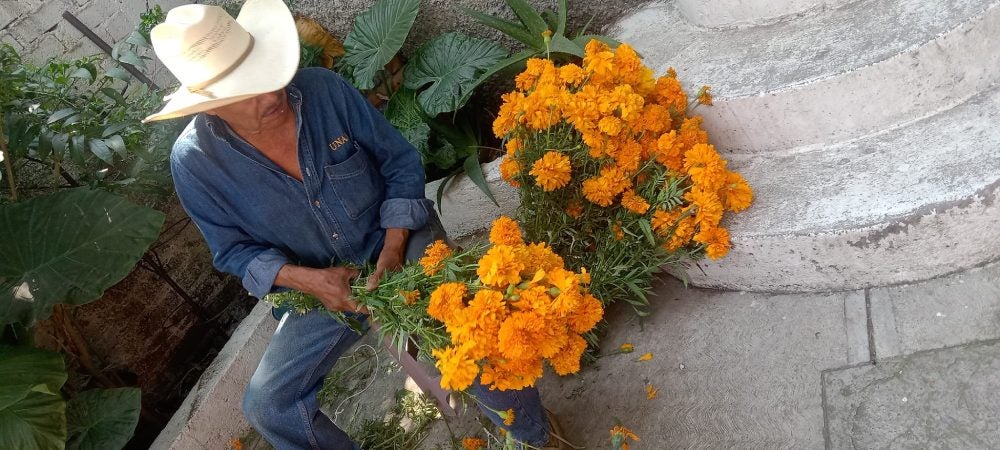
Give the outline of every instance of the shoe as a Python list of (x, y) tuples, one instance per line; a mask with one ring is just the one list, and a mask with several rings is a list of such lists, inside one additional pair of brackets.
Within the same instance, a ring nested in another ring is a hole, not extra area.
[(544, 410), (549, 423), (550, 431), (550, 439), (539, 449), (544, 450), (570, 450), (579, 449), (583, 447), (577, 447), (569, 443), (564, 437), (565, 435), (555, 414), (546, 408)]

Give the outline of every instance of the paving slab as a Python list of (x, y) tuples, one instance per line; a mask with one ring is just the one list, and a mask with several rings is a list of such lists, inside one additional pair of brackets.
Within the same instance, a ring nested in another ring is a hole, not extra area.
[[(608, 432), (618, 417), (642, 438), (642, 448), (729, 448), (814, 448), (823, 446), (820, 374), (823, 369), (845, 366), (858, 355), (867, 358), (866, 327), (846, 316), (864, 302), (863, 292), (797, 295), (773, 295), (686, 289), (676, 279), (665, 279), (654, 289), (652, 315), (639, 321), (628, 308), (618, 307), (609, 312), (610, 330), (602, 341), (606, 353), (627, 342), (634, 345), (635, 353), (605, 356), (594, 366), (573, 377), (547, 377), (539, 384), (546, 405), (562, 415), (562, 424), (577, 443), (592, 448), (607, 446)], [(648, 399), (646, 385), (659, 390), (655, 398)], [(639, 361), (640, 355), (652, 352), (653, 360)]]
[(910, 285), (873, 289), (869, 292), (876, 359), (881, 359), (919, 351), (957, 345), (970, 342), (1000, 338), (1000, 262), (984, 267), (967, 271), (947, 277)]
[(823, 376), (824, 399), (827, 421), (827, 449), (860, 449), (948, 448), (975, 449), (1000, 448), (1000, 341), (994, 340), (916, 353), (883, 361), (878, 364), (825, 372)]

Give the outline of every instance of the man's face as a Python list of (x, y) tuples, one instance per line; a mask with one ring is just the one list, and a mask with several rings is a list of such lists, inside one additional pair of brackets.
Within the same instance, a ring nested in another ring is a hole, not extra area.
[(236, 128), (245, 129), (262, 129), (281, 122), (287, 109), (287, 98), (285, 88), (275, 91), (258, 95), (238, 102), (219, 107), (206, 111), (206, 113), (217, 116)]

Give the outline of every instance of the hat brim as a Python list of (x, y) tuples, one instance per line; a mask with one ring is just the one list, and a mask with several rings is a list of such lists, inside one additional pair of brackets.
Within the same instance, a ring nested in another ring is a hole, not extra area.
[(169, 100), (161, 110), (145, 118), (142, 122), (171, 119), (220, 107), (283, 88), (291, 81), (298, 67), (300, 46), (296, 27), (291, 13), (282, 0), (248, 0), (242, 8), (236, 20), (253, 38), (253, 46), (243, 61), (224, 77), (201, 89), (193, 92), (183, 85), (176, 91), (168, 96)]

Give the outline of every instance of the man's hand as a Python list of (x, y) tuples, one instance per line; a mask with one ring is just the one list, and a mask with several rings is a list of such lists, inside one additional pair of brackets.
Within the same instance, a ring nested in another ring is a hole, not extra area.
[(329, 311), (342, 311), (368, 313), (368, 309), (360, 305), (352, 298), (350, 284), (351, 280), (357, 277), (359, 273), (356, 269), (344, 267), (334, 267), (322, 269), (317, 269), (287, 264), (279, 270), (275, 281), (277, 285), (291, 288), (317, 297)]
[(406, 246), (409, 234), (409, 230), (400, 228), (391, 228), (386, 230), (385, 242), (376, 264), (375, 271), (369, 276), (366, 287), (368, 291), (372, 291), (377, 288), (386, 271), (395, 271), (400, 269), (404, 262)]

